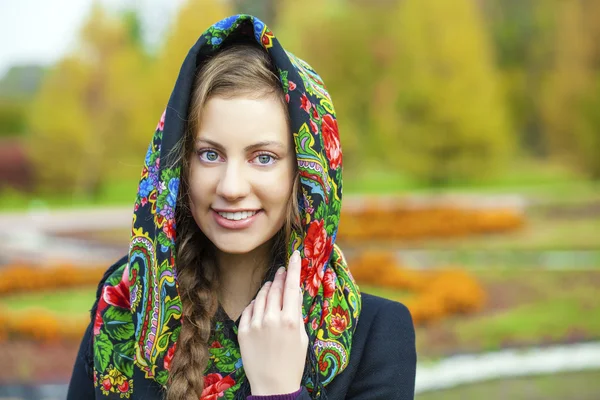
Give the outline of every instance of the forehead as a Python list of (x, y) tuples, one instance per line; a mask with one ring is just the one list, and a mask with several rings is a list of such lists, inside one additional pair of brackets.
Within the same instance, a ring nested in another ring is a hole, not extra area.
[(291, 134), (288, 127), (286, 111), (278, 100), (273, 97), (256, 98), (240, 97), (231, 98), (213, 97), (208, 100), (202, 111), (197, 138), (212, 140), (227, 145), (232, 145), (236, 144), (245, 145), (252, 142), (263, 141), (279, 141), (287, 145), (291, 140)]

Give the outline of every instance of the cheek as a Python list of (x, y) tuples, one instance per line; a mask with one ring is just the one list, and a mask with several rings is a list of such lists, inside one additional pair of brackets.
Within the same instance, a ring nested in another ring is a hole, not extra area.
[(292, 189), (292, 178), (288, 170), (270, 178), (260, 180), (257, 187), (261, 194), (263, 201), (271, 207), (276, 208), (285, 209), (289, 200)]
[(189, 179), (188, 181), (189, 185), (190, 201), (197, 206), (203, 201), (210, 201), (210, 194), (215, 192), (216, 182), (215, 174), (208, 170), (204, 170), (200, 171), (201, 168), (192, 166), (190, 169)]

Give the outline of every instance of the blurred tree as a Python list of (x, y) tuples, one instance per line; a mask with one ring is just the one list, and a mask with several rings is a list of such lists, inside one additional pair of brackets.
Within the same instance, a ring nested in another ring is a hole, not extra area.
[(600, 120), (597, 115), (600, 102), (600, 50), (598, 44), (600, 40), (600, 3), (596, 1), (574, 0), (559, 2), (557, 26), (554, 44), (554, 58), (551, 72), (547, 76), (543, 102), (543, 119), (550, 149), (553, 155), (577, 164), (594, 178), (600, 178), (600, 158), (597, 153), (600, 148)]
[(235, 9), (235, 13), (242, 13), (256, 16), (264, 22), (267, 26), (271, 26), (275, 25), (276, 14), (275, 1), (273, 0), (231, 0)]
[(27, 116), (31, 102), (39, 88), (45, 71), (44, 68), (38, 65), (20, 65), (11, 67), (0, 81), (0, 137), (16, 136), (20, 136), (26, 133), (28, 129)]
[(278, 2), (276, 33), (286, 48), (308, 62), (321, 75), (332, 97), (337, 114), (339, 127), (342, 137), (342, 145), (345, 156), (344, 167), (351, 170), (368, 167), (380, 161), (378, 141), (378, 132), (374, 132), (373, 119), (378, 118), (379, 111), (373, 100), (376, 95), (377, 85), (385, 68), (389, 66), (390, 56), (394, 50), (388, 33), (391, 20), (389, 16), (390, 4), (372, 3), (340, 0), (324, 2), (313, 0), (300, 2), (292, 0)]
[(384, 134), (383, 149), (395, 149), (386, 153), (388, 162), (432, 185), (443, 185), (448, 183), (483, 178), (491, 174), (509, 153), (513, 137), (499, 85), (499, 79), (492, 50), (481, 13), (474, 0), (459, 0), (448, 2), (433, 0), (404, 0), (399, 3), (395, 22), (391, 25), (397, 51), (392, 66), (380, 80), (380, 94), (374, 107), (381, 109), (379, 117), (373, 120), (377, 130)]
[(216, 22), (232, 14), (232, 9), (229, 2), (216, 0), (188, 0), (182, 5), (172, 23), (168, 34), (159, 54), (155, 72), (156, 79), (152, 82), (155, 103), (153, 107), (155, 123), (159, 120), (160, 114), (166, 105), (177, 78), (181, 66), (188, 52), (203, 32), (207, 28)]
[(496, 52), (497, 65), (502, 75), (502, 80), (512, 124), (519, 138), (520, 149), (524, 150), (524, 155), (544, 156), (547, 152), (541, 119), (540, 99), (544, 74), (549, 70), (552, 47), (551, 35), (555, 28), (554, 16), (557, 9), (557, 0), (545, 0), (534, 2), (515, 0), (483, 0), (481, 5)]
[(31, 110), (31, 133), (28, 137), (28, 149), (35, 168), (36, 181), (43, 192), (61, 193), (72, 192), (78, 179), (78, 175), (84, 162), (86, 136), (90, 135), (89, 128), (90, 124), (89, 117), (81, 101), (85, 90), (86, 82), (89, 78), (89, 72), (78, 58), (70, 57), (62, 60), (48, 72), (38, 95), (35, 100)]
[(29, 138), (29, 148), (40, 189), (47, 192), (74, 192), (77, 196), (93, 197), (98, 194), (104, 183), (117, 176), (121, 177), (128, 172), (122, 166), (130, 160), (131, 146), (136, 143), (135, 134), (136, 119), (145, 112), (146, 93), (142, 90), (146, 79), (143, 50), (122, 19), (107, 14), (96, 2), (89, 18), (82, 30), (79, 50), (57, 64), (45, 80), (31, 110), (31, 134)]

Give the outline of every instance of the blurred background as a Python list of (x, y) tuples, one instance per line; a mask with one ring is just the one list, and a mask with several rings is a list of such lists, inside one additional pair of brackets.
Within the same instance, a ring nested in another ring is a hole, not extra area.
[(66, 386), (95, 294), (95, 286), (105, 269), (127, 251), (132, 208), (145, 152), (186, 53), (205, 28), (227, 15), (243, 12), (260, 16), (286, 48), (309, 62), (324, 79), (336, 106), (344, 153), (344, 203), (338, 240), (363, 291), (401, 301), (409, 307), (415, 322), (419, 360), (416, 399), (600, 399), (600, 161), (600, 1), (592, 0), (302, 0), (145, 0), (65, 1), (19, 0), (0, 3), (0, 147), (0, 352), (0, 399), (64, 399)]

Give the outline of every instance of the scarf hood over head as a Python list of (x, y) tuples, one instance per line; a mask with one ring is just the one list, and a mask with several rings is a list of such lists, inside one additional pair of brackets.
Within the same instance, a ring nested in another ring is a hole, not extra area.
[[(342, 158), (336, 117), (331, 99), (319, 75), (306, 63), (285, 50), (265, 24), (258, 19), (248, 15), (236, 15), (215, 23), (202, 34), (185, 59), (167, 107), (160, 120), (147, 152), (135, 204), (128, 260), (108, 277), (102, 289), (94, 319), (93, 353), (94, 357), (94, 380), (97, 391), (106, 396), (137, 395), (141, 380), (152, 380), (164, 388), (168, 382), (168, 369), (181, 328), (182, 308), (175, 269), (175, 209), (179, 186), (181, 166), (169, 162), (169, 155), (185, 133), (189, 106), (197, 69), (205, 58), (240, 37), (252, 38), (262, 46), (269, 55), (280, 79), (287, 103), (291, 130), (293, 134), (302, 192), (299, 200), (303, 235), (293, 234), (287, 248), (289, 258), (294, 250), (299, 249), (302, 259), (303, 316), (310, 343), (313, 374), (306, 374), (302, 382), (316, 399), (328, 383), (348, 365), (352, 340), (361, 307), (360, 292), (348, 270), (342, 253), (335, 243), (341, 208), (342, 186)], [(223, 390), (227, 399), (233, 398), (233, 392)]]

